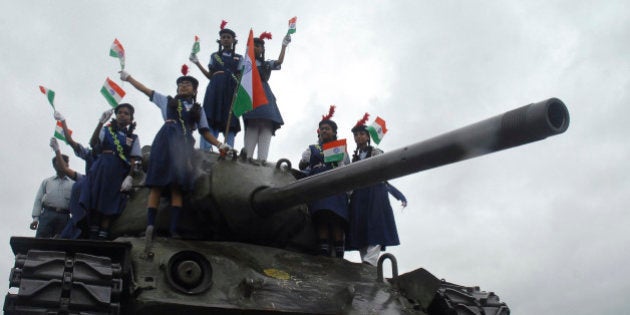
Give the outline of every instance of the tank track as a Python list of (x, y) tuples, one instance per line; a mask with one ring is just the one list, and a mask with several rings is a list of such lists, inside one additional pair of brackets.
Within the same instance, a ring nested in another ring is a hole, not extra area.
[(443, 281), (436, 293), (434, 298), (428, 309), (428, 314), (433, 315), (441, 314), (448, 315), (510, 315), (510, 308), (504, 302), (500, 302), (499, 297), (493, 292), (480, 291), (479, 287), (467, 287), (454, 284)]
[(14, 267), (11, 271), (10, 280), (10, 287), (19, 289), (17, 294), (8, 293), (5, 298), (4, 310), (5, 314), (120, 314), (120, 300), (123, 284), (121, 264), (112, 262), (109, 257), (92, 255), (85, 253), (70, 253), (62, 251), (30, 249), (26, 254), (16, 253)]

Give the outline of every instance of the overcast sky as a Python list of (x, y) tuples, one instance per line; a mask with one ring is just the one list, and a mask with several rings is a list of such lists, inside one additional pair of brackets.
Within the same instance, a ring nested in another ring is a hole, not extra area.
[[(138, 80), (161, 93), (173, 93), (180, 68), (187, 60), (195, 34), (201, 38), (200, 60), (205, 64), (216, 47), (219, 25), (224, 18), (240, 40), (237, 51), (243, 53), (249, 28), (255, 32), (270, 31), (275, 37), (266, 43), (266, 58), (277, 58), (289, 17), (298, 16), (297, 29), (281, 70), (273, 72), (270, 83), (286, 123), (272, 140), (270, 159), (289, 158), (295, 166), (305, 146), (314, 141), (316, 124), (331, 104), (336, 104), (340, 138), (347, 138), (351, 149), (355, 147), (349, 130), (365, 111), (386, 119), (389, 131), (379, 147), (388, 152), (533, 102), (557, 96), (568, 105), (572, 122), (567, 133), (525, 146), (393, 180), (393, 184), (409, 197), (409, 206), (402, 211), (397, 202), (394, 207), (402, 245), (388, 249), (398, 258), (401, 273), (421, 267), (448, 281), (496, 292), (515, 314), (627, 314), (630, 271), (630, 227), (628, 165), (630, 123), (630, 1), (250, 1), (52, 1), (8, 0), (0, 2), (0, 51), (5, 142), (0, 153), (2, 168), (0, 227), (0, 270), (7, 279), (14, 260), (8, 244), (10, 235), (33, 236), (28, 228), (34, 196), (42, 179), (53, 174), (49, 141), (54, 125), (51, 108), (36, 86), (43, 85), (56, 92), (55, 105), (65, 115), (76, 140), (86, 144), (101, 112), (109, 107), (99, 92), (106, 77), (118, 80), (118, 61), (107, 55), (112, 41), (117, 37), (127, 50), (127, 70)], [(128, 94), (124, 100), (136, 106), (137, 133), (142, 145), (149, 145), (162, 122), (159, 110), (129, 84), (123, 85)], [(71, 155), (71, 167), (82, 171), (83, 163), (64, 145), (62, 151)], [(201, 81), (200, 92), (202, 96), (208, 81), (194, 67), (191, 72)], [(243, 147), (242, 133), (237, 134), (236, 148)]]

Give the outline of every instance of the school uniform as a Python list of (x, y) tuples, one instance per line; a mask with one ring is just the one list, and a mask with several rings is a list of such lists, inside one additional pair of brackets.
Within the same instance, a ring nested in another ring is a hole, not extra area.
[[(211, 54), (208, 66), (209, 72), (213, 73), (206, 90), (203, 103), (203, 107), (207, 120), (208, 126), (212, 129), (213, 133), (224, 132), (226, 129), (228, 118), (235, 90), (237, 87), (236, 75), (239, 69), (238, 66), (242, 59), (241, 55), (226, 51), (221, 51), (221, 53), (215, 52)], [(232, 114), (230, 122), (230, 131), (237, 133), (241, 130), (239, 118)]]
[[(350, 199), (349, 212), (349, 226), (346, 241), (346, 250), (359, 250), (363, 261), (369, 262), (370, 264), (375, 265), (381, 250), (384, 250), (386, 246), (394, 246), (400, 244), (395, 221), (388, 194), (389, 191), (387, 182), (382, 182), (367, 187), (356, 189), (352, 192)], [(353, 157), (353, 163), (382, 153), (379, 149), (370, 146), (364, 151), (359, 153)]]
[[(151, 146), (150, 160), (145, 181), (145, 186), (152, 187), (165, 187), (173, 185), (178, 186), (182, 191), (191, 190), (193, 182), (191, 158), (193, 153), (195, 141), (192, 132), (198, 128), (200, 132), (209, 129), (204, 111), (201, 110), (199, 124), (193, 121), (191, 110), (194, 104), (191, 100), (173, 98), (154, 91), (149, 99), (160, 108), (165, 122), (156, 135)], [(169, 106), (169, 101), (178, 103), (176, 107)]]
[(101, 129), (99, 136), (100, 142), (100, 153), (97, 159), (93, 163), (87, 175), (87, 182), (81, 191), (80, 204), (86, 209), (94, 209), (105, 215), (116, 215), (121, 213), (126, 206), (127, 196), (119, 191), (123, 181), (130, 172), (130, 157), (141, 157), (141, 151), (138, 137), (134, 134), (128, 135), (124, 130), (116, 131), (110, 126), (106, 126)]

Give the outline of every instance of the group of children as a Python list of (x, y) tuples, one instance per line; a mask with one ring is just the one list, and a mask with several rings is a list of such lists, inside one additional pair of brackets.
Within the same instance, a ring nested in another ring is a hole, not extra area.
[[(381, 251), (387, 246), (400, 245), (392, 209), (388, 197), (388, 192), (402, 202), (403, 208), (408, 204), (404, 195), (389, 183), (383, 182), (364, 188), (356, 189), (349, 193), (341, 193), (311, 202), (308, 206), (317, 235), (319, 254), (332, 257), (343, 258), (345, 251), (358, 250), (362, 261), (375, 267)], [(337, 162), (326, 161), (323, 148), (324, 144), (337, 140), (337, 124), (331, 119), (334, 113), (334, 106), (331, 106), (329, 113), (321, 118), (317, 128), (318, 140), (317, 144), (310, 145), (303, 153), (298, 167), (308, 176), (316, 174), (384, 153), (379, 149), (371, 146), (369, 133), (365, 124), (368, 114), (353, 127), (352, 131), (357, 147), (353, 154), (351, 163), (347, 156)]]
[[(153, 238), (156, 214), (161, 195), (165, 190), (170, 193), (171, 219), (169, 230), (172, 237), (179, 237), (177, 229), (185, 192), (192, 188), (192, 158), (195, 141), (192, 134), (197, 129), (201, 137), (200, 148), (210, 152), (215, 145), (221, 152), (231, 150), (237, 133), (241, 130), (238, 118), (230, 112), (243, 58), (235, 52), (236, 34), (222, 23), (218, 41), (219, 50), (211, 54), (207, 70), (193, 53), (189, 58), (209, 80), (202, 106), (197, 100), (199, 81), (186, 73), (176, 80), (177, 89), (174, 97), (157, 92), (147, 87), (122, 69), (119, 77), (147, 96), (161, 110), (164, 123), (153, 140), (145, 184), (150, 190), (147, 206), (147, 219), (146, 238)], [(74, 141), (68, 131), (65, 119), (59, 112), (55, 111), (55, 119), (62, 122), (67, 141), (77, 155), (86, 161), (86, 176), (74, 171), (63, 162), (56, 139), (51, 139), (51, 145), (57, 154), (57, 160), (66, 175), (75, 180), (70, 203), (71, 220), (60, 236), (68, 238), (85, 237), (107, 239), (111, 220), (124, 210), (127, 192), (131, 191), (136, 162), (141, 160), (140, 144), (134, 132), (133, 105), (120, 103), (113, 111), (115, 118), (109, 121), (112, 110), (103, 113), (90, 142), (91, 150)], [(382, 248), (399, 244), (393, 213), (387, 195), (389, 191), (406, 206), (405, 197), (387, 182), (353, 191), (349, 198), (345, 192), (308, 204), (317, 233), (320, 254), (342, 258), (345, 250), (360, 250), (362, 261), (374, 265)], [(265, 39), (272, 38), (264, 34), (254, 39), (256, 62), (268, 103), (242, 115), (245, 128), (244, 143), (248, 158), (252, 159), (255, 148), (258, 152), (257, 160), (267, 160), (271, 138), (284, 123), (268, 81), (272, 70), (280, 70), (287, 47), (291, 40), (290, 35), (284, 37), (280, 54), (277, 60), (265, 60)], [(324, 162), (322, 144), (336, 140), (337, 126), (331, 119), (333, 111), (319, 122), (318, 143), (310, 146), (303, 154), (299, 165), (309, 176), (350, 163), (348, 158), (338, 162)], [(379, 149), (372, 147), (364, 123), (360, 121), (352, 130), (357, 147), (352, 158), (353, 162), (383, 153)], [(226, 144), (216, 140), (220, 132), (225, 135)], [(80, 221), (89, 227), (86, 231), (79, 228)]]

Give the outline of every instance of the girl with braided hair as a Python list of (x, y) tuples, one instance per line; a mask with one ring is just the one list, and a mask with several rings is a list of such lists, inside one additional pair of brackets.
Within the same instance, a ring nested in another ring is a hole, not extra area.
[(288, 33), (283, 40), (282, 47), (277, 60), (265, 60), (265, 39), (272, 39), (271, 33), (265, 32), (258, 37), (254, 39), (254, 48), (258, 70), (268, 103), (257, 107), (253, 110), (243, 114), (245, 128), (244, 143), (248, 158), (252, 159), (254, 150), (258, 146), (257, 160), (266, 161), (268, 155), (271, 139), (277, 129), (281, 127), (284, 123), (276, 102), (276, 99), (268, 83), (272, 70), (280, 70), (283, 62), (287, 45), (291, 42), (291, 38)]
[[(388, 197), (388, 192), (403, 202), (403, 206), (406, 206), (406, 199), (398, 190), (385, 181), (374, 185), (353, 190), (350, 198), (349, 213), (349, 227), (346, 242), (346, 250), (359, 250), (362, 262), (375, 266), (382, 250), (387, 246), (400, 245), (393, 213)], [(352, 158), (352, 163), (368, 158), (382, 154), (383, 151), (370, 145), (370, 136), (365, 125), (370, 115), (366, 112), (362, 119), (358, 121), (352, 130), (357, 147)]]
[(94, 161), (87, 175), (86, 189), (82, 190), (79, 199), (80, 204), (89, 212), (90, 237), (104, 239), (109, 238), (109, 227), (111, 220), (120, 214), (126, 206), (127, 196), (122, 193), (132, 190), (132, 174), (134, 161), (141, 158), (141, 151), (138, 136), (133, 133), (136, 125), (133, 121), (134, 107), (126, 102), (117, 106), (114, 111), (115, 118), (111, 120), (110, 124), (94, 132), (90, 143), (94, 151), (98, 154), (98, 158)]
[(146, 233), (147, 240), (151, 240), (153, 236), (156, 215), (161, 195), (164, 189), (168, 189), (170, 193), (172, 215), (169, 230), (172, 237), (179, 237), (177, 230), (180, 215), (183, 204), (183, 193), (191, 189), (193, 180), (191, 159), (194, 151), (194, 139), (191, 133), (197, 129), (203, 139), (216, 146), (221, 150), (231, 150), (230, 146), (220, 142), (211, 134), (205, 114), (200, 105), (196, 100), (198, 82), (196, 78), (187, 75), (188, 68), (185, 64), (182, 68), (182, 76), (176, 80), (178, 94), (174, 97), (164, 95), (147, 87), (132, 77), (125, 71), (121, 71), (121, 80), (130, 82), (137, 89), (149, 97), (152, 102), (160, 108), (165, 122), (155, 137), (151, 147), (150, 158), (144, 186), (150, 187), (147, 210), (148, 223)]
[[(233, 97), (238, 84), (238, 76), (240, 72), (238, 66), (242, 59), (241, 55), (235, 53), (235, 47), (237, 43), (235, 32), (225, 27), (227, 21), (222, 21), (219, 34), (220, 38), (217, 42), (219, 45), (218, 51), (211, 54), (207, 71), (201, 64), (195, 54), (190, 55), (189, 60), (195, 64), (210, 81), (206, 89), (203, 103), (203, 107), (209, 128), (214, 137), (218, 137), (219, 133), (224, 133), (225, 140), (230, 146), (234, 146), (234, 140), (235, 136), (241, 129), (238, 117), (230, 113)], [(207, 151), (211, 151), (212, 146), (202, 138), (200, 145), (201, 149)], [(229, 130), (225, 133), (228, 126), (229, 119)]]

